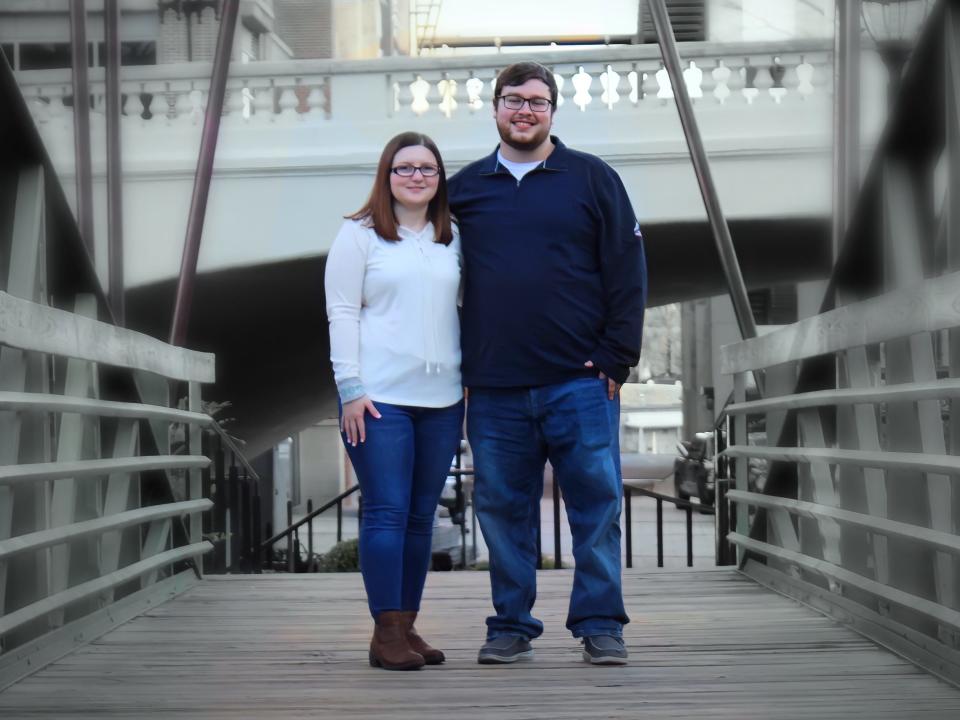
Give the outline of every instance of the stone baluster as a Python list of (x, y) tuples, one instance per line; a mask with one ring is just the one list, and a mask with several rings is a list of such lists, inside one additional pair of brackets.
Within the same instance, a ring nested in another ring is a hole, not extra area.
[(798, 82), (797, 87), (797, 92), (801, 98), (805, 100), (815, 93), (815, 87), (813, 82), (815, 74), (815, 69), (813, 65), (808, 62), (804, 56), (801, 56), (800, 61), (796, 68), (796, 73)]
[(586, 73), (583, 66), (578, 66), (578, 72), (570, 79), (575, 89), (575, 93), (572, 101), (580, 108), (581, 112), (586, 111), (586, 106), (592, 102), (592, 97), (590, 93), (590, 88), (593, 82), (593, 79), (590, 74)]
[(481, 110), (484, 103), (482, 96), (484, 85), (483, 81), (471, 72), (469, 77), (465, 84), (468, 98), (468, 103), (471, 113)]
[(703, 97), (702, 83), (703, 77), (703, 72), (694, 61), (690, 61), (687, 68), (683, 69), (683, 76), (689, 98), (694, 101)]
[(47, 88), (47, 95), (49, 102), (47, 110), (51, 122), (65, 125), (68, 121), (68, 111), (64, 103), (65, 97), (68, 91), (66, 87), (61, 86)]
[(166, 122), (169, 123), (177, 117), (177, 112), (178, 94), (171, 89), (171, 84), (167, 81), (162, 97), (164, 102), (163, 113)]
[(244, 98), (243, 96), (244, 84), (235, 82), (228, 82), (224, 100), (224, 118), (235, 121), (244, 119)]
[(780, 56), (775, 56), (771, 65), (768, 70), (772, 80), (772, 85), (769, 89), (768, 92), (775, 102), (779, 105), (787, 95), (788, 91), (784, 83), (785, 78), (787, 74), (787, 68), (781, 61)]
[(716, 64), (715, 59), (702, 58), (697, 61), (698, 68), (701, 70), (700, 83), (700, 87), (702, 96), (707, 104), (713, 104), (715, 100), (713, 93), (716, 86), (716, 81), (713, 74)]
[(292, 93), (295, 99), (295, 105), (294, 110), (298, 118), (302, 121), (306, 118), (310, 111), (308, 102), (311, 88), (308, 84), (304, 82), (303, 78), (297, 77), (294, 85), (292, 89)]
[(275, 99), (274, 95), (275, 89), (272, 81), (266, 80), (259, 80), (257, 85), (253, 86), (253, 114), (256, 121), (266, 123), (273, 122), (274, 118)]
[(674, 98), (674, 94), (671, 81), (668, 70), (661, 64), (660, 69), (655, 73), (655, 77), (658, 88), (656, 95), (660, 100), (663, 105)]
[(633, 63), (632, 68), (627, 75), (627, 82), (630, 89), (629, 90), (628, 99), (633, 106), (637, 106), (642, 96), (642, 91), (640, 85), (642, 75), (636, 70), (636, 63)]
[(418, 74), (413, 82), (409, 83), (409, 88), (412, 98), (410, 105), (411, 110), (418, 116), (424, 114), (430, 107), (428, 96), (430, 89), (430, 84), (426, 81)]
[(333, 111), (332, 92), (332, 84), (330, 76), (324, 76), (320, 85), (321, 95), (321, 105), (326, 119), (331, 119)]
[(438, 105), (439, 110), (449, 119), (458, 106), (456, 98), (457, 86), (457, 82), (449, 77), (448, 73), (444, 72), (441, 80), (438, 82), (437, 87), (441, 99)]
[(239, 91), (240, 102), (241, 106), (240, 115), (245, 122), (249, 122), (254, 113), (254, 95), (248, 84), (248, 81), (245, 79)]
[(187, 89), (183, 88), (172, 90), (168, 103), (170, 107), (170, 112), (169, 119), (174, 122), (191, 123), (192, 103)]
[(759, 95), (759, 91), (756, 85), (756, 80), (759, 69), (752, 65), (749, 58), (745, 58), (744, 65), (740, 70), (740, 75), (743, 82), (741, 93), (748, 105), (753, 103)]
[(754, 80), (754, 84), (757, 90), (756, 100), (763, 100), (769, 98), (771, 95), (769, 91), (774, 85), (774, 80), (772, 76), (769, 61), (762, 59), (758, 59), (755, 67), (757, 71)]
[(392, 117), (400, 112), (401, 108), (401, 103), (402, 85), (393, 76), (388, 74), (386, 77), (388, 93), (387, 116)]
[(718, 59), (716, 66), (710, 74), (714, 82), (714, 88), (712, 94), (719, 104), (724, 105), (731, 96), (731, 92), (730, 84), (733, 74), (731, 70), (722, 59)]
[(291, 85), (285, 82), (276, 89), (277, 97), (278, 117), (286, 119), (292, 119), (296, 117), (298, 113), (299, 100), (296, 94), (298, 86), (300, 88), (299, 79), (296, 79), (295, 85)]
[(327, 108), (324, 80), (319, 78), (311, 78), (308, 85), (309, 89), (306, 99), (307, 114), (312, 118), (318, 118), (322, 116), (329, 117), (328, 106)]
[(142, 101), (140, 99), (140, 90), (138, 86), (134, 85), (122, 86), (122, 101), (121, 114), (122, 118), (138, 119), (143, 111)]
[(554, 71), (551, 69), (553, 72), (554, 80), (557, 86), (558, 91), (557, 96), (557, 103), (556, 107), (558, 108), (562, 107), (566, 100), (563, 93), (563, 90), (566, 84), (566, 79), (561, 72)]
[(613, 110), (614, 106), (619, 102), (620, 98), (618, 88), (620, 83), (621, 75), (615, 71), (612, 66), (608, 64), (600, 77), (600, 80), (603, 91), (601, 95), (601, 101), (609, 110)]
[(659, 83), (657, 77), (657, 73), (660, 66), (645, 68), (640, 71), (640, 99), (643, 100), (657, 98), (659, 91)]
[(43, 87), (38, 85), (33, 93), (29, 94), (28, 106), (33, 117), (38, 124), (45, 124), (49, 118), (49, 113), (48, 108), (50, 100), (45, 96)]
[(204, 97), (205, 93), (193, 86), (192, 88), (186, 95), (190, 104), (189, 113), (189, 119), (191, 124), (198, 125), (202, 124), (205, 112), (206, 103), (204, 101)]

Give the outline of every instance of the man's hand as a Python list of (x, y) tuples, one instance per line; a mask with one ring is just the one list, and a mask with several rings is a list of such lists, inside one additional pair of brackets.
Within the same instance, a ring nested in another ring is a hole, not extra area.
[[(601, 379), (606, 379), (608, 384), (608, 400), (613, 400), (616, 396), (620, 389), (621, 385), (614, 380), (607, 377), (602, 371), (598, 371), (598, 377)], [(584, 363), (585, 368), (594, 368), (594, 363), (589, 360)]]
[(358, 439), (360, 443), (365, 442), (365, 413), (369, 412), (372, 417), (379, 419), (381, 415), (370, 398), (365, 395), (360, 398), (344, 404), (342, 408), (341, 431), (345, 433), (350, 445), (357, 446)]

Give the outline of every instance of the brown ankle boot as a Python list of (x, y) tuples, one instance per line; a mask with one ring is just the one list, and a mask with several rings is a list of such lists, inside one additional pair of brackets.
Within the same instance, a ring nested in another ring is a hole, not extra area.
[(430, 646), (417, 634), (413, 626), (417, 616), (417, 611), (402, 611), (401, 614), (404, 619), (406, 631), (406, 637), (411, 648), (422, 656), (427, 665), (434, 665), (443, 663), (445, 660), (445, 656), (443, 652)]
[(369, 655), (369, 662), (371, 666), (392, 670), (417, 670), (425, 664), (424, 658), (418, 653), (412, 650), (406, 636), (406, 623), (402, 613), (398, 611), (384, 611), (377, 616), (373, 637), (371, 641)]

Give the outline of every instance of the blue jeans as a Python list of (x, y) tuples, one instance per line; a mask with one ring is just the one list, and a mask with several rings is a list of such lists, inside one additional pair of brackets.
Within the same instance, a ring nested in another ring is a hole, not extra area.
[(620, 529), (619, 522), (622, 493), (619, 456), (619, 399), (607, 400), (606, 380), (586, 378), (533, 388), (506, 389), (470, 387), (467, 429), (476, 471), (474, 503), (490, 556), (490, 574), (495, 614), (487, 619), (487, 640), (506, 634), (537, 638), (544, 627), (531, 613), (536, 595), (536, 535), (545, 461), (549, 458), (561, 488), (572, 536), (575, 572), (566, 625), (575, 637), (594, 635), (622, 636), (622, 625), (628, 622), (622, 598)]
[(360, 565), (371, 614), (375, 618), (385, 610), (418, 611), (431, 556), (431, 542), (435, 510), (460, 439), (465, 405), (461, 401), (446, 408), (425, 408), (374, 402), (382, 417), (377, 420), (368, 414), (365, 419), (366, 441), (355, 447), (347, 443), (345, 433), (341, 435), (360, 484), (363, 504), (359, 543)]

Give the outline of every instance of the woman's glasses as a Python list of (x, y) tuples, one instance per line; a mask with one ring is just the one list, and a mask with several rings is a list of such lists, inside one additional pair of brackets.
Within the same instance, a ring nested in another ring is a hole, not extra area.
[(439, 173), (439, 167), (435, 165), (421, 165), (417, 166), (409, 164), (401, 164), (392, 168), (390, 172), (402, 177), (412, 177), (418, 170), (423, 178), (436, 177)]

